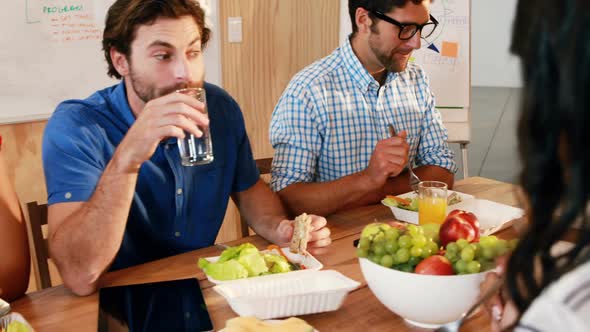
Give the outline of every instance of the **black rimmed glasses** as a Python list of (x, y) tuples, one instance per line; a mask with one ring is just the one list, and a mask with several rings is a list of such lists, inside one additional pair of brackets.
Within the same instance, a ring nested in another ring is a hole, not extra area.
[(431, 14), (430, 17), (430, 21), (426, 23), (421, 25), (416, 23), (401, 23), (394, 19), (378, 11), (369, 11), (376, 17), (398, 27), (399, 31), (398, 38), (401, 40), (408, 40), (412, 38), (419, 30), (422, 38), (427, 38), (433, 34), (437, 27), (439, 23)]

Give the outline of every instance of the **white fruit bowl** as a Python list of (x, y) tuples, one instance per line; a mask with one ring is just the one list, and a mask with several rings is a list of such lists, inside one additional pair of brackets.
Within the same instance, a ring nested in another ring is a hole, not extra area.
[(390, 310), (412, 324), (424, 328), (434, 328), (457, 319), (475, 303), (479, 294), (479, 286), (489, 271), (473, 274), (446, 276), (423, 275), (405, 272), (383, 267), (365, 258), (360, 258), (360, 266), (365, 279), (369, 287), (378, 300)]

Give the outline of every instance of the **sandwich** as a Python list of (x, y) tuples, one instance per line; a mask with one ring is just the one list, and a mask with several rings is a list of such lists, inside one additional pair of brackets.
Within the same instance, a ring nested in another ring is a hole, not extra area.
[(307, 256), (307, 246), (309, 239), (309, 232), (311, 228), (311, 223), (312, 219), (310, 215), (303, 213), (295, 218), (293, 235), (291, 240), (289, 249), (293, 253), (299, 253)]
[(310, 332), (314, 331), (314, 328), (303, 320), (294, 316), (284, 320), (270, 322), (262, 321), (254, 317), (236, 317), (226, 321), (226, 327), (219, 332)]

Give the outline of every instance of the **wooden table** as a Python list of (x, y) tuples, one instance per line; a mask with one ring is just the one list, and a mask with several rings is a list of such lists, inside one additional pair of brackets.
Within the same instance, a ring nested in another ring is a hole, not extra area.
[[(358, 289), (350, 293), (339, 310), (332, 312), (303, 316), (306, 321), (321, 331), (425, 331), (408, 324), (381, 304), (368, 288), (361, 272), (352, 242), (358, 238), (363, 226), (370, 222), (392, 220), (392, 215), (388, 208), (380, 205), (375, 205), (339, 213), (329, 217), (328, 221), (332, 234), (333, 243), (325, 252), (316, 256), (324, 265), (324, 269), (336, 270), (362, 283)], [(12, 303), (13, 311), (21, 313), (37, 331), (97, 331), (98, 297), (96, 293), (86, 297), (77, 297), (62, 286), (58, 286), (30, 294)], [(211, 284), (196, 264), (199, 257), (219, 256), (220, 250), (214, 247), (209, 247), (118, 271), (108, 273), (101, 280), (101, 286), (111, 286), (195, 277), (200, 280), (208, 308), (216, 330), (223, 328), (226, 320), (236, 316), (224, 299), (214, 291)], [(455, 190), (508, 205), (518, 206), (516, 195), (517, 187), (513, 185), (479, 177), (475, 177), (456, 182)], [(462, 331), (487, 331), (489, 322), (485, 316), (480, 314), (469, 320)], [(257, 235), (228, 243), (232, 245), (249, 241), (261, 249), (269, 244)], [(495, 235), (509, 239), (515, 236), (514, 226)]]

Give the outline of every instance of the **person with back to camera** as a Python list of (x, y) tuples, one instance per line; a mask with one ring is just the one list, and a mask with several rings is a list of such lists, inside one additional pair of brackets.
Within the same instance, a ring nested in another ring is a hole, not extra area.
[[(538, 331), (590, 331), (590, 223), (589, 216), (590, 188), (589, 129), (590, 95), (587, 90), (590, 85), (590, 2), (583, 0), (519, 0), (513, 28), (512, 51), (521, 58), (524, 88), (518, 131), (519, 149), (523, 166), (520, 179), (527, 201), (528, 229), (502, 269), (501, 274), (505, 274), (505, 288), (486, 305), (495, 330)], [(551, 249), (572, 227), (577, 229), (577, 236), (573, 238), (573, 247), (558, 256), (552, 254)], [(482, 294), (498, 279), (499, 275), (490, 273), (482, 287)]]

